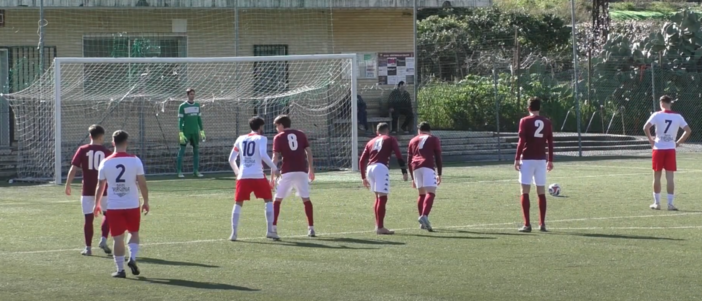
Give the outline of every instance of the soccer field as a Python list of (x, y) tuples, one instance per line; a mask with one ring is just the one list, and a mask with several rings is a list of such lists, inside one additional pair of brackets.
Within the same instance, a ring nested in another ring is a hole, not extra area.
[[(283, 202), (278, 228), (282, 241), (266, 241), (264, 207), (261, 201), (247, 202), (243, 209), (237, 242), (228, 242), (234, 183), (233, 178), (209, 176), (203, 179), (150, 179), (152, 212), (142, 219), (141, 277), (110, 278), (114, 268), (113, 260), (94, 247), (92, 258), (79, 255), (83, 245), (82, 222), (79, 196), (67, 197), (60, 186), (2, 186), (0, 196), (0, 300), (209, 300), (699, 300), (699, 281), (702, 274), (702, 203), (698, 202), (702, 191), (702, 154), (681, 154), (678, 159), (676, 204), (680, 212), (651, 211), (650, 159), (597, 160), (557, 162), (547, 181), (561, 184), (563, 197), (549, 197), (547, 223), (550, 233), (517, 233), (521, 220), (516, 173), (509, 162), (446, 168), (430, 218), (437, 232), (420, 231), (417, 221), (416, 194), (408, 182), (402, 182), (399, 169), (391, 170), (392, 185), (385, 224), (398, 232), (391, 237), (374, 234), (373, 195), (362, 187), (359, 174), (347, 172), (320, 173), (312, 187), (317, 238), (306, 238), (306, 220), (301, 202), (291, 197)], [(538, 221), (538, 206), (532, 201), (532, 221)], [(100, 227), (96, 221), (95, 247)]]

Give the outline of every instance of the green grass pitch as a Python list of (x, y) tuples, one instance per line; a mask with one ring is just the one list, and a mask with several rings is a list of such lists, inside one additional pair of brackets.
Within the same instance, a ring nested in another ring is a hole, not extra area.
[[(362, 187), (359, 175), (351, 172), (319, 173), (312, 189), (318, 238), (307, 238), (303, 207), (298, 199), (288, 198), (283, 203), (278, 226), (281, 242), (266, 241), (264, 207), (261, 201), (247, 202), (243, 209), (238, 242), (228, 242), (234, 183), (231, 177), (209, 176), (203, 179), (150, 179), (152, 213), (142, 219), (141, 278), (111, 279), (114, 262), (95, 247), (93, 257), (80, 256), (83, 241), (79, 196), (66, 197), (61, 186), (0, 186), (0, 300), (420, 300), (700, 300), (699, 280), (702, 273), (702, 211), (700, 178), (702, 165), (699, 154), (680, 154), (676, 204), (680, 212), (652, 211), (648, 207), (651, 202), (650, 158), (557, 162), (547, 181), (562, 185), (563, 197), (549, 197), (547, 224), (552, 232), (523, 234), (515, 231), (521, 222), (516, 173), (510, 163), (447, 167), (430, 217), (436, 233), (420, 230), (417, 222), (416, 193), (407, 182), (402, 182), (399, 170), (391, 170), (392, 184), (386, 221), (387, 228), (398, 230), (395, 236), (374, 235), (373, 196)], [(532, 200), (532, 220), (538, 221), (538, 206)], [(96, 245), (100, 228), (96, 221)]]

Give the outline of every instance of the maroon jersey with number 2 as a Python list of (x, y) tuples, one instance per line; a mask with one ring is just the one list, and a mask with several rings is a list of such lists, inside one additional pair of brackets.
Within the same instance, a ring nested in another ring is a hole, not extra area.
[[(82, 196), (94, 196), (98, 181), (98, 168), (100, 164), (104, 159), (112, 154), (110, 150), (101, 145), (95, 145), (87, 144), (78, 148), (72, 159), (71, 164), (76, 167), (81, 168), (82, 172)], [(107, 189), (106, 188), (105, 194), (106, 196)]]
[(412, 139), (409, 143), (408, 150), (408, 158), (409, 162), (408, 164), (411, 170), (415, 170), (423, 167), (433, 169), (436, 167), (437, 175), (442, 176), (442, 165), (441, 146), (439, 138), (435, 136), (424, 134), (420, 134)]
[[(515, 158), (516, 161), (523, 160), (547, 160), (552, 163), (553, 159), (553, 138), (552, 125), (549, 119), (544, 117), (531, 115), (521, 119), (519, 125), (519, 140), (517, 148), (517, 152)], [(548, 143), (548, 158), (546, 155), (546, 147)]]
[(293, 129), (287, 129), (275, 135), (273, 142), (273, 153), (281, 153), (283, 159), (283, 163), (281, 169), (281, 175), (290, 172), (308, 172), (307, 167), (307, 157), (305, 149), (310, 146), (309, 145), (306, 135), (301, 131)]

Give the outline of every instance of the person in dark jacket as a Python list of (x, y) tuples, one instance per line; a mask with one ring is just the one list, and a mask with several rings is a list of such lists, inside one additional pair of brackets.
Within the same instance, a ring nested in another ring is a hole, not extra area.
[(406, 90), (404, 81), (400, 81), (395, 89), (390, 93), (389, 100), (389, 111), (392, 117), (392, 133), (397, 133), (397, 126), (400, 115), (405, 116), (404, 122), (401, 127), (405, 134), (409, 133), (409, 127), (413, 121), (413, 112), (410, 93)]
[(367, 107), (365, 102), (361, 96), (362, 95), (357, 95), (357, 114), (359, 130), (361, 130), (365, 132), (367, 131)]

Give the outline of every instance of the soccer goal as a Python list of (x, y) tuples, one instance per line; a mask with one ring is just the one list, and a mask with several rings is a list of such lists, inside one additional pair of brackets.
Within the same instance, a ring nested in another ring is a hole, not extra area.
[[(293, 121), (293, 127), (307, 133), (314, 153), (316, 168), (324, 170), (358, 169), (358, 150), (355, 54), (190, 58), (56, 58), (48, 71), (29, 88), (7, 96), (15, 113), (19, 157), (18, 180), (52, 181), (59, 185), (67, 173), (73, 153), (81, 145), (89, 142), (87, 130), (92, 123), (102, 125), (106, 130), (105, 144), (109, 145), (112, 131), (123, 129), (130, 134), (130, 151), (142, 159), (148, 174), (175, 174), (178, 146), (178, 106), (187, 99), (186, 88), (193, 88), (196, 92), (195, 102), (200, 102), (206, 141), (200, 143), (200, 172), (230, 172), (227, 160), (232, 144), (238, 136), (250, 132), (248, 118), (261, 115), (266, 121), (265, 134), (269, 139), (269, 153), (275, 130), (273, 120), (277, 115), (288, 114)], [(189, 146), (184, 161), (184, 173), (193, 165)]]

